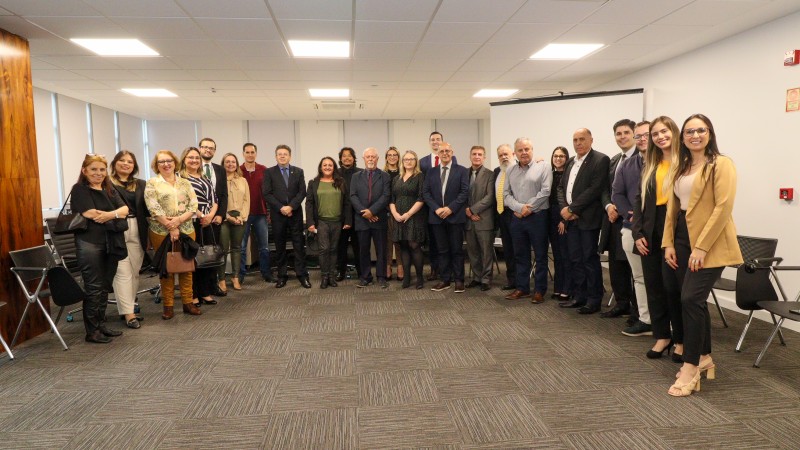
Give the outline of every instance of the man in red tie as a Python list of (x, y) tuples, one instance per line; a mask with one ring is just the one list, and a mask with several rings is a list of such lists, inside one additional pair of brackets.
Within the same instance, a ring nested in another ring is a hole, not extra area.
[(381, 288), (387, 288), (386, 271), (386, 248), (388, 209), (390, 194), (390, 176), (377, 167), (379, 157), (376, 149), (371, 147), (363, 152), (364, 170), (354, 173), (351, 179), (350, 187), (350, 198), (354, 213), (354, 227), (358, 236), (361, 271), (357, 287), (362, 288), (369, 286), (372, 282), (370, 245), (374, 243), (376, 258), (376, 277)]
[[(429, 136), (429, 142), (431, 149), (431, 154), (421, 158), (419, 162), (420, 168), (424, 176), (429, 169), (439, 167), (440, 163), (438, 153), (439, 147), (443, 142), (443, 136), (441, 132), (437, 131), (433, 131)], [(431, 267), (431, 272), (427, 278), (428, 281), (434, 281), (439, 279), (438, 254), (438, 248), (432, 227), (428, 225), (428, 254)], [(454, 154), (451, 161), (457, 165), (457, 159)], [(427, 215), (426, 210), (422, 213)]]

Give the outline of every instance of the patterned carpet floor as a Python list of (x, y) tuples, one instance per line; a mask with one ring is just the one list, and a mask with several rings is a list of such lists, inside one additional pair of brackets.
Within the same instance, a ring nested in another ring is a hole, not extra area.
[[(386, 291), (376, 286), (357, 290), (352, 279), (325, 291), (318, 289), (318, 273), (312, 273), (313, 289), (303, 289), (295, 279), (281, 290), (250, 276), (241, 290), (204, 307), (202, 317), (179, 314), (171, 321), (160, 320), (160, 306), (147, 293), (139, 299), (146, 319), (139, 330), (130, 330), (114, 319), (111, 326), (125, 331), (109, 345), (85, 344), (82, 320), (59, 325), (71, 350), (65, 351), (49, 332), (15, 348), (16, 361), (0, 358), (0, 448), (136, 448), (334, 449), (423, 448), (461, 449), (494, 448), (619, 449), (798, 448), (795, 431), (800, 425), (800, 335), (786, 331), (787, 347), (773, 344), (759, 369), (751, 367), (771, 328), (764, 322), (754, 321), (741, 354), (732, 351), (747, 317), (728, 310), (729, 329), (723, 327), (716, 310), (711, 310), (717, 379), (702, 382), (702, 390), (686, 399), (666, 395), (679, 366), (667, 358), (652, 361), (644, 357), (652, 338), (622, 336), (625, 319), (601, 319), (598, 315), (580, 316), (550, 300), (540, 305), (505, 300), (497, 282), (487, 293), (473, 288), (462, 294), (426, 290), (402, 289), (395, 280)], [(108, 316), (116, 318), (113, 304)]]

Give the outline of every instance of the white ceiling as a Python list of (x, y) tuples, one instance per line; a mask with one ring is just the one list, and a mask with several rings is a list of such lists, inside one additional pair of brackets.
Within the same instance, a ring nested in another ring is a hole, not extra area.
[[(488, 100), (471, 98), (481, 88), (517, 88), (519, 98), (586, 91), (608, 81), (800, 10), (800, 0), (225, 0), (0, 0), (0, 27), (30, 40), (33, 85), (147, 119), (337, 119), (488, 118)], [(107, 58), (97, 56), (69, 42), (69, 38), (138, 38), (163, 55), (157, 58)], [(288, 39), (351, 40), (353, 58), (345, 60), (292, 59), (287, 50)], [(549, 43), (603, 42), (608, 47), (580, 61), (530, 61), (526, 58)], [(351, 88), (351, 98), (365, 107), (355, 111), (318, 111), (306, 89), (311, 88)], [(168, 88), (179, 96), (171, 99), (140, 99), (121, 92), (120, 88)]]

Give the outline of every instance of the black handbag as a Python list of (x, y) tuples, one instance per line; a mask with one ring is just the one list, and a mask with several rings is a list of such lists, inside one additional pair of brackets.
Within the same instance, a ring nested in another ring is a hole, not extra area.
[(216, 268), (224, 264), (225, 253), (220, 245), (215, 242), (214, 232), (210, 232), (212, 239), (212, 244), (208, 245), (204, 244), (204, 233), (202, 227), (199, 230), (200, 243), (199, 241), (200, 247), (195, 258), (196, 266), (197, 269), (212, 268)]
[(71, 197), (71, 192), (61, 209), (57, 218), (53, 233), (58, 235), (82, 232), (88, 230), (88, 220), (82, 214), (73, 212), (69, 201)]

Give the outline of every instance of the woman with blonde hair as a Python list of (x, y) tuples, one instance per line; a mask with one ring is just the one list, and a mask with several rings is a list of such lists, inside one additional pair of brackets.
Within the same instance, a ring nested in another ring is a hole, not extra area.
[[(236, 155), (232, 153), (226, 153), (222, 159), (222, 165), (227, 175), (228, 201), (226, 216), (222, 224), (220, 233), (222, 249), (226, 254), (230, 253), (232, 280), (233, 289), (242, 290), (238, 277), (241, 261), (242, 242), (246, 223), (250, 212), (250, 196), (249, 185), (241, 170)], [(227, 292), (225, 276), (225, 263), (218, 269), (219, 287), (223, 292)]]
[[(178, 158), (169, 150), (159, 150), (151, 162), (151, 168), (156, 175), (148, 180), (145, 190), (145, 201), (150, 214), (149, 239), (155, 249), (159, 248), (165, 239), (169, 238), (173, 243), (179, 240), (181, 233), (194, 239), (195, 232), (191, 221), (197, 210), (198, 202), (192, 185), (176, 173)], [(167, 320), (174, 318), (174, 274), (168, 273), (166, 277), (160, 278), (161, 292), (163, 299), (163, 310), (162, 319)], [(191, 272), (178, 274), (184, 314), (200, 315), (201, 311), (192, 304), (193, 292), (192, 284), (193, 276)]]
[(732, 214), (736, 194), (737, 180), (736, 169), (731, 159), (720, 154), (714, 129), (710, 120), (702, 114), (694, 114), (685, 120), (680, 132), (681, 139), (679, 161), (671, 179), (672, 189), (668, 203), (662, 246), (668, 266), (679, 275), (685, 339), (682, 367), (669, 391), (671, 396), (688, 396), (694, 391), (700, 391), (700, 375), (705, 371), (709, 380), (715, 378), (715, 365), (711, 357), (710, 317), (707, 300), (713, 286), (725, 267), (743, 262)]
[[(397, 257), (397, 277), (398, 281), (404, 280), (404, 272), (401, 260), (401, 248), (399, 243), (391, 241), (394, 230), (395, 222), (392, 220), (388, 220), (387, 235), (387, 249), (386, 253), (387, 257), (387, 280), (392, 280), (392, 266), (393, 256)], [(390, 187), (401, 170), (400, 155), (396, 147), (392, 146), (385, 152), (385, 160), (384, 171), (388, 173), (390, 177)]]
[(422, 245), (425, 241), (427, 230), (427, 222), (425, 214), (419, 213), (424, 204), (422, 196), (424, 177), (420, 170), (418, 157), (415, 152), (408, 150), (403, 154), (400, 174), (392, 181), (391, 198), (389, 207), (392, 218), (395, 223), (393, 233), (391, 237), (392, 241), (401, 245), (401, 259), (403, 264), (405, 276), (402, 287), (406, 288), (410, 286), (410, 269), (413, 262), (417, 277), (416, 289), (423, 289), (423, 262)]

